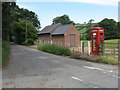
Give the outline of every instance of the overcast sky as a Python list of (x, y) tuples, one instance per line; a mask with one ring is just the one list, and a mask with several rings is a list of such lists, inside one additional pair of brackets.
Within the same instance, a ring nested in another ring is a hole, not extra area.
[(70, 19), (74, 21), (76, 23), (82, 23), (87, 22), (91, 19), (92, 19), (96, 20), (93, 22), (98, 22), (105, 18), (108, 18), (113, 19), (117, 21), (118, 21), (118, 1), (120, 0), (17, 0), (17, 4), (18, 4), (20, 8), (26, 8), (30, 10), (35, 12), (38, 16), (42, 27), (43, 28), (47, 25), (53, 24), (52, 23), (53, 18), (66, 14), (70, 16)]

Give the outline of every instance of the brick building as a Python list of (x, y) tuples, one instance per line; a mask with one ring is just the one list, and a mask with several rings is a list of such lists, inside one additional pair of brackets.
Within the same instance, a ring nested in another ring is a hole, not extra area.
[(55, 24), (53, 25), (47, 26), (42, 30), (38, 33), (39, 39), (38, 37), (39, 41), (40, 44), (44, 44), (48, 43), (55, 44), (61, 46), (67, 47), (70, 48), (75, 47), (79, 47), (80, 43), (80, 34), (76, 28), (71, 24), (65, 25), (59, 24)]

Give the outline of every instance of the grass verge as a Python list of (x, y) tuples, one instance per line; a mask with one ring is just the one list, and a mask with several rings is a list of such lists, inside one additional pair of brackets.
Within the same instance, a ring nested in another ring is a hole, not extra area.
[(10, 52), (10, 42), (6, 41), (2, 41), (2, 63), (1, 61), (2, 65), (8, 60), (8, 59)]
[(97, 56), (93, 55), (90, 55), (90, 56), (86, 54), (78, 54), (80, 55), (75, 55), (70, 58), (74, 58), (80, 60), (84, 60), (92, 62), (102, 63), (114, 65), (118, 65), (119, 63), (118, 59), (110, 58), (109, 58), (106, 56), (99, 56), (95, 55)]
[(59, 55), (67, 56), (71, 56), (72, 55), (71, 51), (67, 48), (59, 46), (52, 44), (42, 44), (44, 45), (40, 45), (36, 48), (39, 50), (43, 50), (42, 51), (54, 54)]
[(103, 57), (98, 57), (96, 61), (102, 63), (110, 64), (115, 65), (119, 64), (118, 60), (114, 59), (111, 59)]

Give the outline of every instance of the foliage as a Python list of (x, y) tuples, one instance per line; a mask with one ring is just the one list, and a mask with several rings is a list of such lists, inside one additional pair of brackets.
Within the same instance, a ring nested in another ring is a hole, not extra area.
[(106, 18), (104, 19), (98, 23), (94, 23), (90, 24), (91, 23), (86, 24), (82, 24), (76, 25), (76, 27), (79, 31), (79, 32), (87, 35), (82, 36), (81, 39), (85, 38), (85, 39), (89, 40), (90, 38), (90, 27), (101, 27), (105, 29), (105, 39), (116, 39), (120, 38), (120, 31), (119, 33), (120, 22), (116, 22), (115, 20)]
[(117, 26), (117, 22), (115, 20), (106, 18), (104, 19), (100, 22), (99, 21), (99, 26), (105, 29), (105, 39), (115, 39), (119, 38), (119, 34)]
[(72, 54), (70, 50), (67, 48), (59, 46), (52, 44), (53, 45), (49, 44), (42, 44), (44, 45), (39, 45), (38, 48), (38, 50), (40, 50), (50, 53), (58, 55), (70, 56)]
[(5, 61), (7, 61), (10, 51), (10, 45), (9, 36), (11, 29), (12, 25), (11, 27), (11, 23), (13, 22), (12, 14), (13, 15), (12, 13), (14, 8), (16, 4), (15, 2), (2, 2), (2, 63), (3, 65)]
[[(4, 40), (6, 40), (11, 39), (9, 40), (14, 41), (12, 40), (13, 36), (16, 36), (14, 32), (14, 22), (19, 22), (19, 19), (26, 20), (27, 20), (32, 23), (34, 27), (36, 30), (37, 31), (40, 27), (40, 23), (38, 19), (38, 16), (33, 12), (23, 8), (19, 8), (19, 6), (15, 4), (17, 3), (15, 2), (3, 2), (2, 5), (3, 9), (2, 10), (2, 26), (3, 30), (2, 34), (3, 34), (2, 36)], [(37, 37), (37, 32), (36, 35)]]
[(105, 40), (105, 42), (112, 43), (118, 43), (118, 39), (114, 39), (110, 40)]
[(6, 41), (3, 41), (2, 44), (2, 64), (6, 63), (5, 62), (8, 58), (10, 51), (10, 42)]
[(36, 38), (37, 38), (37, 32), (35, 28), (32, 23), (26, 20), (18, 19), (18, 22), (14, 22), (13, 25), (13, 34), (15, 38), (15, 42), (19, 44), (28, 44), (28, 45), (33, 43)]
[(15, 6), (15, 2), (3, 2), (2, 5), (2, 40), (4, 40), (8, 41), (9, 39), (9, 35), (11, 28), (11, 22), (13, 22), (12, 13), (13, 9)]
[(34, 44), (34, 40), (30, 38), (29, 38), (22, 44), (28, 46), (30, 45), (33, 45)]
[(63, 25), (67, 24), (71, 24), (75, 25), (76, 24), (72, 21), (70, 19), (68, 15), (62, 15), (64, 16), (60, 16), (53, 19), (53, 24), (61, 23)]
[(37, 38), (37, 31), (40, 27), (40, 21), (39, 23), (38, 17), (35, 13), (26, 9), (21, 8), (20, 9), (18, 5), (16, 5), (16, 2), (2, 2), (2, 43), (3, 41), (2, 48), (3, 52), (2, 57), (3, 64), (7, 59), (9, 55), (10, 47), (10, 46), (9, 42), (14, 40), (19, 43), (22, 44), (24, 41), (25, 43), (25, 26), (26, 22), (28, 25), (27, 25), (28, 30), (27, 34), (28, 34), (26, 39), (26, 43), (29, 44), (30, 44), (34, 41), (33, 40)]

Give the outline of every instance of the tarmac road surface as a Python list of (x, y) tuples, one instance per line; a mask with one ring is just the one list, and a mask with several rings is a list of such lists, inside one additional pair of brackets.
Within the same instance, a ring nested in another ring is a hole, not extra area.
[(23, 46), (19, 45), (12, 45), (12, 57), (7, 67), (7, 68), (2, 71), (2, 87), (5, 88), (118, 88), (118, 68), (119, 67), (110, 65), (94, 63), (81, 60), (72, 59), (65, 57), (54, 55), (40, 51)]

